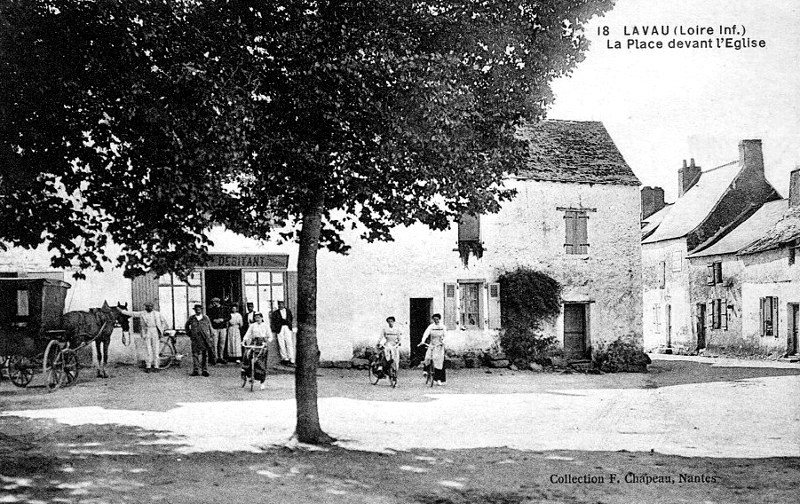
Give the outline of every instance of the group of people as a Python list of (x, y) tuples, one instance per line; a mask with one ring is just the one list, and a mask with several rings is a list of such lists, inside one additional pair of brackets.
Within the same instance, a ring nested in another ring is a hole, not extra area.
[(246, 360), (253, 357), (243, 350), (243, 346), (270, 343), (277, 338), (281, 365), (294, 366), (294, 348), (292, 328), (293, 316), (283, 301), (278, 301), (277, 309), (271, 313), (269, 327), (265, 324), (263, 314), (255, 312), (253, 303), (247, 303), (245, 315), (239, 314), (236, 304), (227, 309), (221, 305), (220, 299), (215, 297), (211, 301), (207, 315), (203, 313), (202, 305), (194, 305), (195, 315), (188, 319), (185, 330), (192, 343), (193, 368), (192, 375), (208, 376), (207, 365), (215, 363), (220, 364), (226, 362), (225, 356), (230, 360)]
[[(292, 328), (293, 316), (283, 301), (278, 301), (276, 310), (270, 313), (270, 326), (265, 325), (263, 314), (255, 312), (253, 303), (247, 303), (247, 313), (241, 314), (235, 304), (226, 307), (221, 304), (220, 298), (214, 296), (205, 314), (202, 305), (194, 305), (194, 315), (190, 316), (185, 325), (185, 330), (191, 341), (193, 367), (191, 376), (208, 376), (208, 365), (221, 364), (231, 361), (239, 361), (250, 357), (243, 349), (243, 345), (266, 344), (277, 338), (282, 365), (294, 366), (294, 348)], [(139, 318), (141, 326), (141, 335), (147, 354), (145, 365), (145, 372), (159, 372), (159, 346), (160, 339), (168, 325), (162, 314), (154, 309), (154, 303), (146, 302), (142, 311), (132, 311), (120, 310), (124, 315)]]
[[(191, 376), (209, 376), (207, 365), (226, 362), (225, 357), (243, 362), (243, 369), (250, 366), (250, 360), (256, 357), (252, 351), (242, 352), (245, 347), (266, 345), (277, 339), (282, 365), (294, 366), (294, 347), (292, 330), (293, 316), (283, 301), (278, 301), (278, 307), (270, 315), (270, 324), (266, 324), (262, 313), (255, 312), (253, 303), (246, 303), (247, 311), (243, 317), (234, 303), (227, 309), (221, 305), (220, 298), (214, 297), (208, 309), (208, 314), (204, 314), (202, 305), (194, 305), (194, 314), (186, 321), (185, 330), (191, 341), (193, 367)], [(147, 302), (143, 311), (121, 311), (124, 315), (140, 318), (141, 333), (147, 353), (145, 372), (159, 372), (159, 338), (168, 324), (160, 312), (154, 310), (154, 303)], [(441, 322), (441, 314), (432, 315), (432, 322), (426, 329), (418, 346), (428, 345), (424, 361), (426, 373), (433, 373), (434, 384), (443, 385), (446, 381), (444, 340), (447, 327)], [(386, 319), (386, 325), (382, 330), (377, 346), (383, 353), (384, 360), (398, 370), (400, 357), (399, 352), (401, 331), (395, 324), (396, 318), (391, 316)], [(259, 352), (257, 356), (262, 362), (258, 363), (259, 374), (251, 378), (259, 379), (263, 389), (266, 372), (266, 352)]]
[[(446, 328), (439, 313), (432, 315), (432, 322), (426, 329), (418, 346), (428, 345), (423, 362), (426, 374), (432, 372), (435, 385), (443, 386), (446, 381), (446, 373), (444, 365), (445, 357), (445, 351), (444, 340)], [(386, 325), (382, 330), (376, 346), (383, 354), (382, 361), (394, 368), (396, 373), (399, 368), (400, 357), (399, 352), (401, 331), (395, 324), (396, 318), (391, 316), (386, 319)]]

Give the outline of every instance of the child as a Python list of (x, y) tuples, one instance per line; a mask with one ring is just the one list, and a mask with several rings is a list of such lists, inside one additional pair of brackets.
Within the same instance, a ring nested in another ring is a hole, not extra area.
[[(242, 375), (243, 381), (249, 377), (252, 380), (260, 380), (260, 390), (265, 390), (265, 383), (268, 353), (266, 347), (260, 350), (251, 348), (248, 348), (244, 354), (242, 361)], [(246, 346), (262, 346), (267, 345), (272, 342), (273, 336), (268, 325), (264, 323), (262, 313), (255, 313), (253, 322), (249, 327), (241, 343)], [(252, 359), (256, 359), (253, 365), (253, 376), (250, 376), (251, 366)]]

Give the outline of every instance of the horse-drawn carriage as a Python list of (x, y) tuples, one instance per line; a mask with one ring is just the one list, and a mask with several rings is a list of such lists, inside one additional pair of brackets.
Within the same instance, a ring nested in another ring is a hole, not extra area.
[(2, 278), (0, 282), (0, 361), (13, 384), (19, 387), (26, 387), (31, 381), (37, 369), (41, 369), (47, 391), (74, 384), (77, 380), (80, 367), (77, 354), (78, 350), (98, 338), (109, 339), (115, 324), (121, 316), (119, 309), (106, 306), (89, 312), (72, 312), (64, 314), (65, 297), (70, 284), (59, 280), (19, 278)]

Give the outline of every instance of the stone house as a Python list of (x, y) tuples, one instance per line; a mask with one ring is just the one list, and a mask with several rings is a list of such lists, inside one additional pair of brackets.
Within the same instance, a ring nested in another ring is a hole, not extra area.
[(761, 140), (742, 140), (739, 145), (739, 159), (705, 171), (692, 160), (678, 171), (679, 193), (675, 203), (648, 217), (642, 229), (643, 298), (644, 308), (644, 344), (647, 351), (662, 347), (694, 351), (698, 346), (697, 319), (711, 316), (700, 306), (707, 306), (705, 297), (702, 304), (692, 298), (692, 276), (688, 256), (713, 244), (750, 217), (766, 202), (780, 200), (780, 196), (765, 178)]
[[(448, 328), (448, 347), (454, 350), (491, 346), (501, 328), (500, 286), (497, 281), (500, 274), (524, 265), (552, 276), (563, 285), (561, 315), (543, 331), (553, 336), (571, 353), (584, 354), (596, 343), (629, 334), (641, 339), (642, 326), (639, 182), (600, 122), (546, 121), (524, 131), (531, 143), (530, 168), (506, 180), (506, 186), (517, 190), (517, 195), (496, 214), (466, 217), (446, 231), (433, 231), (422, 225), (395, 228), (392, 242), (368, 243), (357, 239), (358, 229), (343, 237), (353, 247), (347, 257), (321, 250), (318, 255), (318, 337), (322, 361), (350, 360), (355, 347), (374, 345), (386, 317), (394, 315), (404, 333), (403, 350), (407, 355), (415, 350), (433, 313), (441, 313)], [(102, 304), (102, 300), (129, 302), (133, 309), (141, 309), (146, 301), (154, 302), (173, 327), (181, 328), (194, 303), (206, 305), (212, 296), (227, 298), (241, 305), (252, 301), (261, 312), (270, 310), (282, 299), (293, 309), (296, 301), (296, 245), (263, 244), (216, 228), (211, 237), (215, 244), (210, 262), (197, 268), (187, 284), (172, 275), (125, 279), (119, 270), (89, 274), (86, 280), (74, 283), (68, 272), (49, 271), (47, 252), (28, 257), (24, 251), (0, 252), (0, 275), (55, 275), (74, 284), (68, 309), (83, 309)], [(122, 348), (116, 335), (111, 346), (112, 358), (136, 359), (133, 347)], [(417, 349), (411, 360), (422, 357)]]

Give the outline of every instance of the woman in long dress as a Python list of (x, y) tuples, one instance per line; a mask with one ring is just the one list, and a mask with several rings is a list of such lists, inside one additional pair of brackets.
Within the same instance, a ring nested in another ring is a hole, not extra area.
[(382, 329), (380, 337), (376, 346), (383, 351), (386, 360), (391, 362), (396, 373), (399, 368), (399, 364), (400, 356), (399, 352), (401, 331), (395, 324), (395, 317), (391, 316), (386, 319), (387, 325)]
[(227, 334), (227, 343), (226, 348), (228, 359), (240, 361), (242, 356), (241, 345), (242, 339), (241, 328), (243, 324), (243, 320), (242, 316), (238, 311), (238, 307), (234, 304), (231, 308), (230, 317), (228, 321)]
[(424, 363), (429, 373), (433, 367), (433, 374), (434, 384), (441, 386), (446, 382), (446, 373), (444, 368), (445, 352), (444, 341), (446, 326), (441, 323), (441, 315), (437, 313), (432, 316), (433, 323), (427, 327), (422, 337), (421, 346), (428, 342), (428, 346), (425, 357)]

